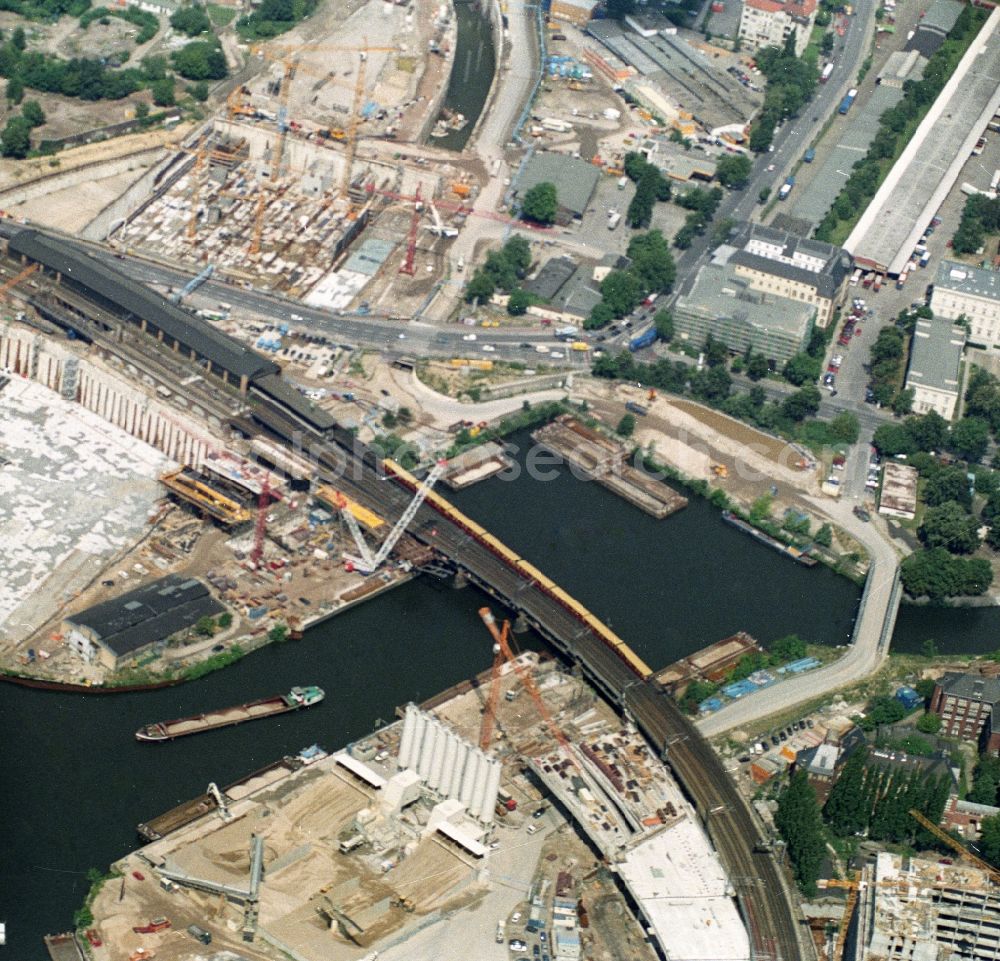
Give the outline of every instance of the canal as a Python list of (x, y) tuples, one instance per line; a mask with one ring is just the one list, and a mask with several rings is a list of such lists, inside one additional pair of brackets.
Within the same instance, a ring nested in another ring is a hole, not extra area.
[[(2, 789), (0, 919), (7, 922), (9, 957), (24, 961), (44, 958), (42, 933), (66, 930), (87, 888), (84, 875), (90, 867), (103, 868), (136, 846), (135, 825), (204, 790), (209, 781), (225, 784), (273, 760), (316, 742), (331, 751), (371, 731), (379, 719), (390, 720), (397, 705), (421, 700), (489, 666), (492, 645), (476, 613), (485, 598), (474, 589), (458, 590), (424, 577), (322, 625), (303, 638), (254, 653), (235, 666), (186, 686), (144, 694), (77, 696), (36, 691), (0, 683)], [(671, 518), (657, 522), (598, 486), (555, 469), (550, 479), (489, 480), (454, 497), (459, 506), (541, 567), (614, 627), (654, 669), (740, 629), (765, 642), (794, 631), (808, 640), (837, 645), (848, 638), (860, 590), (823, 568), (804, 569), (720, 522), (718, 512), (699, 499)], [(138, 744), (133, 734), (141, 725), (284, 691), (296, 684), (318, 684), (327, 691), (324, 703), (307, 711), (164, 744)], [(1000, 613), (995, 609), (959, 610), (903, 609), (896, 634), (901, 647), (910, 651), (932, 636), (941, 650), (994, 650)], [(540, 643), (530, 635), (517, 637), (522, 647)]]
[(454, 0), (457, 25), (457, 39), (451, 76), (443, 104), (446, 110), (462, 114), (466, 119), (466, 125), (459, 130), (450, 131), (446, 136), (428, 140), (431, 145), (460, 152), (466, 144), (484, 107), (492, 82), (495, 69), (495, 45), (491, 22), (479, 9), (474, 0)]

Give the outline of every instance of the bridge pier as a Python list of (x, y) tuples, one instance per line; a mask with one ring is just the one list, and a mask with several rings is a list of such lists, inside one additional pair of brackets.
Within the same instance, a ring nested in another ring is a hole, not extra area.
[(530, 629), (530, 625), (523, 612), (519, 612), (513, 624), (512, 629), (514, 633), (519, 634), (525, 633)]
[(468, 586), (469, 582), (467, 575), (461, 570), (457, 570), (452, 581), (452, 585), (453, 589), (458, 590), (464, 589)]

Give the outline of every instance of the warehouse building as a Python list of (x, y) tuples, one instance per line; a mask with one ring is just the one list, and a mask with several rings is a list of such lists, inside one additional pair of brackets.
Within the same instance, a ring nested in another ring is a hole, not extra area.
[(559, 210), (557, 220), (562, 223), (581, 218), (588, 206), (601, 176), (599, 168), (587, 162), (567, 155), (547, 152), (536, 152), (530, 158), (521, 172), (516, 185), (515, 195), (521, 199), (536, 185), (547, 182), (555, 185)]
[(800, 57), (809, 42), (818, 7), (817, 0), (745, 0), (739, 24), (739, 40), (749, 48), (755, 50), (767, 47), (782, 48), (790, 35), (795, 32), (795, 56)]
[(917, 51), (927, 59), (941, 47), (962, 11), (964, 5), (958, 0), (933, 0), (921, 17), (905, 48), (906, 51)]
[(598, 5), (598, 0), (553, 0), (548, 13), (553, 19), (567, 22), (579, 27), (585, 26), (590, 20), (595, 9)]
[(744, 223), (734, 230), (729, 239), (717, 252), (729, 251), (728, 262), (733, 265), (738, 275), (748, 281), (753, 290), (806, 304), (814, 309), (816, 326), (824, 328), (831, 322), (835, 310), (844, 299), (851, 270), (850, 260), (842, 249), (821, 241), (805, 239), (788, 231), (753, 223)]
[(969, 322), (968, 340), (972, 344), (990, 349), (1000, 346), (1000, 274), (993, 271), (947, 260), (940, 263), (935, 279), (930, 306), (936, 317), (953, 320), (963, 317)]
[(780, 365), (806, 346), (812, 332), (816, 310), (814, 305), (754, 289), (750, 279), (740, 275), (737, 267), (724, 254), (721, 260), (717, 251), (713, 261), (700, 269), (690, 290), (677, 298), (673, 309), (675, 328), (680, 338), (700, 347), (709, 335), (725, 343), (729, 351), (742, 354), (748, 349)]
[(175, 575), (168, 575), (126, 594), (98, 604), (66, 618), (62, 625), (62, 633), (70, 647), (87, 662), (95, 660), (112, 670), (164, 643), (173, 636), (195, 625), (202, 617), (211, 617), (224, 612), (224, 606), (213, 597), (204, 583), (194, 578), (185, 579)]
[(954, 416), (960, 392), (960, 372), (962, 352), (965, 344), (965, 328), (940, 319), (919, 319), (916, 323), (905, 386), (914, 391), (912, 410), (914, 414), (925, 414), (933, 410), (948, 421)]

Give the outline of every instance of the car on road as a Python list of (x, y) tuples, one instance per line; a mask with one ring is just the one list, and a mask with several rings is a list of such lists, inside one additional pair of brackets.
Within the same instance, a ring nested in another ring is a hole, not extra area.
[(470, 342), (477, 340), (477, 335), (474, 333), (470, 333), (463, 336), (463, 340)]
[(830, 372), (826, 372), (823, 377), (823, 385), (829, 388), (833, 386), (835, 382), (835, 378), (834, 373)]
[[(869, 512), (864, 508), (859, 505), (855, 505), (852, 510), (855, 516), (860, 520), (864, 522), (869, 522), (871, 518)], [(810, 721), (808, 726), (812, 727), (812, 723)]]
[(406, 337), (405, 333), (401, 333), (398, 335), (398, 339), (402, 340), (405, 339), (406, 339)]
[(559, 351), (552, 351), (550, 354), (551, 357), (555, 359), (562, 359), (565, 355)]
[(496, 351), (495, 347), (489, 344), (485, 344), (480, 348), (485, 352), (491, 353)]
[(527, 342), (523, 342), (519, 344), (519, 347), (523, 349), (531, 349), (533, 345)]

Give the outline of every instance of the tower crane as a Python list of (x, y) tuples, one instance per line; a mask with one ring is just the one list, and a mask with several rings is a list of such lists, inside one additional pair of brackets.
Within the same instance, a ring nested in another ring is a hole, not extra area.
[[(504, 644), (499, 641), (494, 641), (493, 650), (494, 657), (491, 674), (491, 680), (486, 707), (483, 714), (480, 732), (480, 749), (484, 751), (488, 750), (492, 740), (497, 708), (499, 703), (500, 681), (500, 670), (506, 659), (504, 652)], [(505, 620), (501, 633), (506, 641), (509, 637), (510, 622)]]
[(273, 500), (278, 499), (278, 494), (270, 488), (267, 476), (265, 475), (258, 498), (258, 508), (255, 522), (253, 547), (249, 558), (255, 570), (259, 565), (263, 555), (264, 541), (267, 519), (267, 510)]
[(0, 287), (0, 302), (6, 302), (9, 292), (24, 280), (40, 269), (40, 264), (34, 262), (14, 276), (5, 281)]
[(565, 735), (556, 723), (544, 701), (528, 669), (517, 660), (509, 645), (509, 622), (505, 621), (502, 629), (498, 628), (496, 620), (491, 610), (487, 606), (479, 609), (478, 613), (493, 638), (494, 642), (500, 649), (502, 657), (510, 662), (515, 672), (532, 699), (538, 712), (568, 758), (578, 767), (578, 762)]
[(994, 884), (1000, 884), (1000, 870), (977, 856), (957, 840), (932, 822), (920, 812), (914, 809), (908, 812), (916, 821), (936, 838), (956, 852), (960, 857), (986, 873)]
[(346, 499), (343, 507), (338, 506), (356, 543), (360, 556), (345, 555), (345, 560), (356, 569), (366, 574), (372, 573), (380, 567), (401, 537), (435, 484), (446, 468), (447, 463), (444, 459), (436, 463), (425, 480), (418, 488), (413, 498), (378, 549), (373, 553), (365, 541), (354, 519), (346, 505)]
[(420, 214), (423, 208), (421, 196), (421, 185), (418, 184), (411, 221), (407, 237), (406, 252), (403, 263), (400, 268), (400, 272), (413, 277), (415, 271), (415, 258), (417, 231), (419, 223)]

